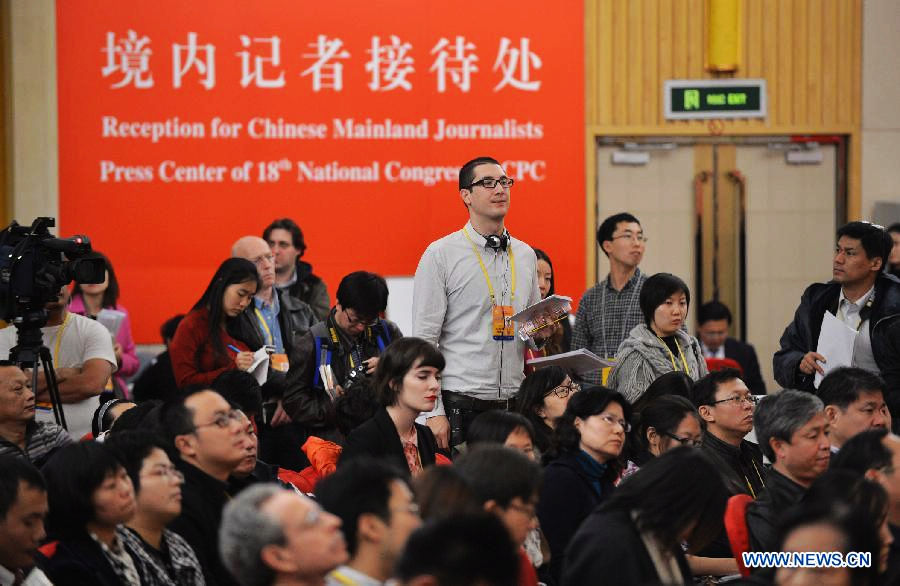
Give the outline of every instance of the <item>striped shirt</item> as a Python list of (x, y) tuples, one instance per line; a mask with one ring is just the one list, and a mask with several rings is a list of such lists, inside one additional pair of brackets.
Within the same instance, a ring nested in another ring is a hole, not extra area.
[[(624, 286), (621, 291), (617, 291), (612, 285), (610, 276), (587, 291), (583, 296), (579, 304), (573, 331), (572, 350), (585, 348), (602, 358), (611, 358), (616, 355), (618, 347), (636, 325), (644, 322), (639, 303), (639, 294), (647, 277), (637, 268), (635, 273)], [(584, 378), (589, 383), (600, 384), (602, 375), (598, 372), (586, 374)]]
[(37, 467), (41, 467), (57, 449), (69, 444), (73, 441), (67, 432), (56, 423), (36, 422), (32, 420), (26, 425), (25, 442), (25, 449), (0, 436), (0, 455), (12, 455), (28, 460)]

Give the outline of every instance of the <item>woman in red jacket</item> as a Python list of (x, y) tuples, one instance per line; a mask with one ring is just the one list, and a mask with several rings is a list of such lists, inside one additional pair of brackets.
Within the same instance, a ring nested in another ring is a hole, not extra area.
[(181, 322), (169, 347), (172, 364), (176, 382), (180, 388), (198, 384), (209, 384), (225, 371), (234, 368), (248, 370), (253, 361), (253, 350), (236, 335), (239, 315), (251, 305), (259, 284), (256, 267), (251, 261), (240, 258), (229, 258), (220, 265), (203, 295)]

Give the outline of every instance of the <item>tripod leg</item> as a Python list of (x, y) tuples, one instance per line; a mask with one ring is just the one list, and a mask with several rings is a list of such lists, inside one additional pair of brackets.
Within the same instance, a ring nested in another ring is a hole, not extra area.
[(48, 393), (53, 407), (56, 420), (59, 425), (65, 429), (68, 429), (66, 424), (62, 401), (59, 392), (58, 384), (52, 362), (52, 358), (48, 347), (41, 347), (40, 352), (40, 361), (43, 366)]

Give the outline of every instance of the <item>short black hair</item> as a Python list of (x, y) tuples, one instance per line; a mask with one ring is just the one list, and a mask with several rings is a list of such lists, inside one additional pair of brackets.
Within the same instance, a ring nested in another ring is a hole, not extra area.
[(509, 435), (518, 429), (524, 430), (530, 437), (533, 445), (535, 441), (535, 434), (533, 425), (528, 419), (519, 413), (500, 410), (491, 410), (480, 413), (471, 423), (466, 434), (466, 442), (469, 447), (480, 444), (504, 444)]
[(111, 435), (104, 443), (116, 456), (130, 477), (136, 494), (140, 491), (140, 473), (145, 459), (150, 456), (154, 449), (160, 449), (168, 455), (172, 454), (172, 448), (168, 447), (158, 435), (146, 431), (130, 430)]
[(728, 307), (723, 303), (717, 300), (713, 300), (705, 303), (700, 306), (697, 313), (697, 324), (702, 325), (708, 321), (726, 320), (729, 325), (732, 323), (732, 314)]
[(862, 475), (868, 470), (877, 470), (891, 467), (893, 455), (890, 449), (884, 445), (883, 441), (889, 432), (887, 429), (880, 428), (866, 430), (851, 437), (831, 459), (830, 469), (845, 469), (854, 471)]
[(477, 498), (483, 503), (493, 499), (500, 507), (507, 507), (516, 496), (527, 503), (533, 500), (539, 489), (541, 474), (540, 466), (517, 450), (494, 444), (481, 444), (469, 450), (454, 462), (454, 467), (469, 484)]
[(826, 406), (831, 405), (839, 407), (843, 412), (849, 405), (858, 400), (861, 392), (868, 391), (886, 393), (886, 384), (880, 376), (863, 369), (854, 367), (840, 367), (828, 373), (822, 380), (816, 393)]
[(483, 512), (483, 508), (467, 480), (452, 466), (430, 466), (420, 475), (413, 480), (413, 487), (423, 520), (428, 520), (455, 516), (470, 513)]
[[(598, 415), (604, 412), (611, 402), (621, 405), (625, 421), (630, 421), (632, 417), (632, 406), (623, 395), (605, 387), (596, 387), (579, 391), (570, 397), (563, 415), (557, 419), (553, 437), (553, 455), (578, 452), (581, 438), (580, 433), (574, 424), (577, 417), (583, 420), (594, 415)], [(618, 459), (608, 462), (606, 476), (612, 480), (616, 479), (622, 468), (622, 464)]]
[(432, 367), (441, 372), (445, 366), (445, 359), (439, 350), (431, 343), (417, 337), (402, 337), (391, 342), (380, 356), (373, 378), (373, 385), (377, 396), (382, 405), (386, 407), (396, 404), (398, 391), (406, 374), (413, 368), (417, 360), (421, 360), (420, 366)]
[(497, 516), (484, 513), (477, 513), (444, 518), (429, 522), (412, 533), (396, 567), (396, 575), (402, 582), (407, 582), (418, 576), (435, 576), (438, 586), (470, 586), (474, 584), (485, 586), (514, 586), (518, 585), (519, 562), (518, 550), (505, 526)]
[(91, 441), (70, 444), (59, 449), (49, 460), (43, 468), (48, 490), (49, 514), (47, 520), (48, 535), (53, 539), (65, 539), (86, 534), (86, 523), (95, 519), (95, 508), (93, 502), (93, 494), (109, 474), (114, 474), (123, 467), (111, 449), (103, 444)]
[(166, 320), (161, 326), (160, 331), (161, 338), (165, 341), (174, 338), (175, 333), (179, 325), (185, 316), (182, 314), (178, 314)]
[(844, 236), (859, 240), (869, 260), (881, 257), (882, 261), (880, 272), (886, 272), (888, 264), (888, 258), (894, 243), (888, 231), (879, 225), (864, 221), (853, 221), (839, 228), (836, 235), (837, 240)]
[(304, 238), (302, 230), (296, 222), (289, 218), (281, 218), (273, 221), (264, 231), (262, 237), (268, 243), (272, 231), (276, 229), (282, 229), (288, 231), (291, 235), (293, 245), (298, 251), (301, 258), (307, 247)]
[(162, 405), (159, 409), (159, 421), (160, 433), (167, 445), (175, 446), (175, 440), (178, 436), (192, 433), (195, 429), (192, 410), (186, 406), (186, 402), (187, 398), (198, 392), (202, 392), (202, 390), (196, 390), (189, 393), (182, 394)]
[(900, 234), (900, 222), (895, 222), (887, 227), (886, 229), (888, 233), (896, 233)]
[(353, 309), (360, 319), (367, 320), (373, 319), (386, 310), (388, 297), (388, 288), (384, 278), (374, 273), (363, 271), (356, 271), (345, 276), (339, 284), (336, 295), (337, 303), (341, 305), (342, 309)]
[(18, 501), (20, 486), (23, 482), (26, 486), (46, 492), (46, 484), (40, 472), (32, 463), (25, 459), (10, 455), (0, 456), (0, 468), (3, 472), (0, 476), (0, 522), (5, 520), (10, 508)]
[(155, 399), (142, 402), (121, 414), (112, 425), (109, 435), (113, 435), (122, 432), (130, 430), (140, 430), (159, 433), (159, 417), (160, 409), (163, 404), (161, 400)]
[(400, 471), (385, 461), (377, 460), (357, 459), (340, 465), (336, 471), (318, 482), (315, 488), (315, 496), (317, 501), (324, 509), (340, 518), (342, 522), (341, 529), (344, 535), (351, 558), (357, 554), (358, 538), (357, 534), (359, 518), (365, 514), (372, 514), (388, 523), (391, 517), (390, 507), (391, 486), (394, 481), (407, 482)]
[(535, 444), (543, 453), (549, 449), (553, 429), (545, 423), (542, 417), (536, 412), (543, 407), (544, 398), (555, 388), (562, 384), (568, 374), (565, 370), (558, 366), (548, 366), (538, 369), (527, 375), (520, 385), (516, 398), (516, 410), (527, 418), (532, 424), (534, 431)]
[(597, 244), (607, 257), (610, 255), (603, 249), (603, 243), (613, 239), (613, 235), (617, 227), (619, 222), (634, 223), (640, 224), (639, 220), (631, 214), (626, 212), (622, 212), (607, 217), (600, 225), (596, 233)]
[(616, 510), (634, 512), (638, 529), (653, 534), (666, 547), (671, 548), (680, 545), (684, 531), (693, 526), (689, 540), (691, 551), (697, 552), (721, 533), (723, 517), (729, 493), (716, 467), (703, 451), (687, 447), (677, 447), (662, 454), (642, 466), (639, 472), (624, 480), (601, 507), (601, 510)]
[(688, 307), (690, 306), (690, 289), (682, 279), (670, 273), (657, 273), (646, 279), (639, 294), (639, 305), (644, 318), (645, 325), (649, 328), (653, 321), (655, 310), (671, 296), (677, 293), (684, 293)]
[(221, 395), (225, 400), (234, 405), (248, 416), (260, 420), (262, 408), (262, 390), (255, 376), (245, 371), (237, 369), (229, 369), (218, 376), (211, 384), (211, 388)]
[(690, 400), (692, 396), (694, 385), (694, 380), (688, 375), (681, 371), (671, 371), (657, 377), (647, 388), (645, 392), (634, 402), (633, 407), (635, 413), (639, 413), (647, 405), (652, 401), (660, 397), (674, 395), (683, 397)]
[(636, 454), (643, 450), (649, 450), (649, 443), (647, 439), (647, 432), (650, 427), (654, 428), (659, 435), (674, 434), (680, 424), (685, 417), (694, 416), (702, 430), (703, 422), (695, 406), (685, 397), (674, 395), (660, 396), (647, 404), (641, 412), (634, 415), (633, 437), (631, 439), (631, 453)]
[(474, 179), (475, 168), (480, 165), (487, 164), (493, 164), (500, 165), (500, 162), (491, 157), (483, 156), (471, 160), (465, 163), (460, 170), (458, 184), (460, 190), (469, 189)]
[(741, 373), (737, 369), (729, 368), (719, 370), (711, 372), (694, 383), (691, 400), (696, 408), (705, 405), (713, 405), (716, 400), (715, 396), (719, 385), (737, 379), (741, 379)]

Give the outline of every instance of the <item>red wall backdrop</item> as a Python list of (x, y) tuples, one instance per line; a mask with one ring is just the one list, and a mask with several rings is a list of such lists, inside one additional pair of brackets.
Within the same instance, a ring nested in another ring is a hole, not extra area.
[[(387, 276), (412, 275), (423, 249), (434, 239), (462, 226), (467, 217), (458, 195), (455, 172), (465, 160), (485, 154), (500, 159), (516, 182), (507, 227), (516, 236), (547, 251), (554, 260), (558, 292), (578, 298), (584, 284), (584, 167), (583, 10), (581, 1), (499, 0), (490, 3), (467, 1), (436, 3), (401, 0), (387, 2), (183, 0), (57, 2), (60, 174), (59, 235), (84, 233), (113, 260), (121, 283), (123, 304), (131, 311), (136, 342), (158, 343), (158, 325), (173, 314), (189, 310), (238, 236), (260, 233), (274, 217), (292, 217), (302, 226), (309, 248), (305, 257), (334, 292), (342, 275), (357, 269), (373, 270)], [(341, 134), (349, 118), (358, 123), (413, 125), (423, 135), (400, 138), (350, 138)], [(262, 119), (304, 126), (305, 138), (261, 138)], [(426, 181), (422, 168), (452, 169)], [(186, 180), (202, 164), (206, 169), (202, 182)]]

